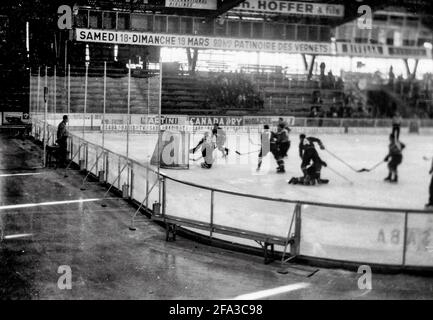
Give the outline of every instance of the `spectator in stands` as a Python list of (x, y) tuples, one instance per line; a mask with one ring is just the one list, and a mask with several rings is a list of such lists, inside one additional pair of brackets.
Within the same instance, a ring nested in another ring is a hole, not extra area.
[(342, 78), (340, 77), (338, 77), (336, 83), (336, 89), (342, 89), (344, 88), (344, 84)]
[(397, 111), (396, 111), (392, 120), (392, 135), (396, 138), (397, 142), (399, 140), (401, 123), (402, 123), (402, 118), (399, 112)]
[(64, 114), (62, 122), (58, 125), (57, 136), (57, 141), (56, 141), (59, 146), (58, 159), (58, 163), (59, 167), (63, 167), (66, 165), (67, 153), (67, 141), (69, 134), (67, 130), (68, 116)]
[(320, 80), (322, 83), (325, 82), (326, 78), (325, 80), (325, 70), (326, 66), (324, 62), (322, 62), (319, 67), (320, 67)]
[(391, 65), (389, 72), (389, 81), (388, 83), (391, 88), (393, 88), (394, 84), (394, 82), (395, 76), (393, 72), (393, 68)]
[(315, 118), (319, 115), (318, 114), (316, 107), (312, 107), (310, 111), (309, 117), (314, 118)]
[(328, 84), (329, 84), (328, 88), (333, 89), (335, 86), (335, 78), (331, 70), (328, 73)]

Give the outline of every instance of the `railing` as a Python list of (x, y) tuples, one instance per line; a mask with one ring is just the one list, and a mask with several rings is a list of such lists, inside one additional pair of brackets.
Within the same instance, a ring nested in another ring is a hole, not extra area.
[[(156, 204), (161, 204), (161, 210), (155, 210), (152, 214), (153, 218), (162, 221), (168, 226), (179, 226), (191, 228), (211, 239), (216, 237), (240, 243), (253, 244), (252, 240), (256, 241), (266, 249), (269, 244), (279, 245), (284, 254), (289, 246), (291, 256), (318, 258), (341, 262), (376, 264), (404, 268), (433, 268), (433, 212), (415, 209), (395, 209), (376, 207), (367, 207), (266, 197), (208, 187), (177, 179), (144, 164), (121, 155), (72, 134), (68, 145), (70, 159), (97, 177), (102, 170), (103, 181), (111, 187), (124, 191), (124, 195), (150, 209)], [(43, 121), (34, 120), (32, 132), (35, 138), (53, 143), (57, 128), (47, 124), (45, 135)]]

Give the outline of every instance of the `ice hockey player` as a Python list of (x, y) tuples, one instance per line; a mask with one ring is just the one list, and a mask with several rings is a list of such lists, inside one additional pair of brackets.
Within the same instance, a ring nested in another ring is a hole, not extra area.
[[(285, 121), (281, 116), (278, 121), (278, 126), (282, 126), (281, 125), (286, 129), (288, 134), (290, 133), (291, 129), (290, 129), (287, 121)], [(290, 139), (289, 142), (289, 147), (284, 155), (284, 157), (287, 157), (288, 155), (287, 153), (290, 147)]]
[(426, 205), (426, 208), (431, 209), (433, 209), (433, 159), (432, 162), (431, 167), (429, 173), (432, 176), (429, 189), (429, 201)]
[(202, 168), (209, 169), (211, 168), (214, 161), (213, 152), (216, 147), (216, 143), (215, 138), (214, 136), (209, 133), (211, 132), (206, 131), (203, 137), (199, 142), (196, 147), (190, 150), (190, 153), (194, 154), (198, 149), (201, 145), (202, 158), (203, 156), (204, 162), (200, 164)]
[(392, 135), (394, 135), (395, 136), (397, 140), (399, 140), (400, 134), (400, 129), (402, 121), (402, 118), (399, 112), (397, 111), (396, 111), (392, 119)]
[(278, 156), (277, 147), (277, 137), (275, 133), (270, 131), (270, 129), (269, 125), (264, 125), (264, 129), (260, 136), (261, 146), (261, 148), (258, 157), (258, 165), (256, 171), (259, 171), (261, 167), (263, 158), (270, 152), (273, 154), (275, 159), (277, 160)]
[(309, 164), (311, 159), (317, 154), (317, 150), (315, 148), (314, 143), (318, 144), (321, 150), (324, 150), (325, 148), (321, 140), (317, 138), (313, 137), (306, 137), (305, 133), (300, 135), (299, 151), (299, 155), (302, 160), (301, 169), (304, 170), (308, 164)]
[(218, 150), (222, 152), (223, 156), (223, 157), (227, 157), (229, 153), (229, 149), (225, 147), (225, 144), (227, 139), (225, 131), (220, 127), (218, 123), (215, 123), (213, 128), (212, 131), (213, 136), (215, 136), (216, 140), (216, 146)]
[(284, 124), (279, 124), (277, 128), (276, 136), (277, 140), (276, 142), (277, 146), (277, 155), (276, 159), (278, 164), (277, 173), (285, 173), (285, 168), (284, 157), (286, 156), (290, 146), (289, 134), (287, 130), (284, 126)]
[(329, 179), (321, 179), (321, 170), (323, 166), (325, 167), (328, 165), (320, 157), (314, 148), (315, 152), (308, 165), (303, 170), (304, 176), (298, 178), (294, 177), (287, 183), (292, 184), (315, 185), (316, 183), (321, 184), (325, 184), (329, 183)]
[(405, 147), (405, 145), (397, 139), (395, 137), (392, 133), (390, 136), (389, 152), (387, 156), (385, 157), (384, 161), (389, 163), (388, 164), (389, 174), (384, 180), (386, 181), (393, 182), (398, 182), (398, 173), (397, 168), (402, 162), (402, 151)]
[(285, 129), (289, 132), (292, 130), (290, 129), (287, 121), (285, 121), (281, 116), (278, 121), (278, 125), (283, 125)]
[(294, 184), (301, 183), (309, 185), (313, 185), (316, 181), (320, 184), (324, 184), (329, 182), (329, 180), (321, 179), (321, 168), (328, 165), (320, 158), (316, 149), (315, 148), (314, 143), (318, 143), (321, 149), (324, 150), (325, 148), (323, 144), (320, 139), (313, 137), (308, 137), (304, 134), (300, 134), (299, 154), (302, 160), (301, 166), (304, 176), (300, 178), (293, 178), (288, 182)]

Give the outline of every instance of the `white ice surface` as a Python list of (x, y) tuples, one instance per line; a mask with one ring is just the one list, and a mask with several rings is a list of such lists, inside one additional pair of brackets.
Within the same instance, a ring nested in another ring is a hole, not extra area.
[[(399, 169), (399, 184), (384, 183), (383, 179), (387, 176), (388, 171), (385, 162), (372, 172), (356, 173), (326, 152), (318, 149), (321, 157), (332, 168), (353, 181), (352, 185), (325, 167), (322, 172), (322, 177), (330, 179), (330, 184), (312, 187), (287, 185), (287, 181), (292, 177), (301, 175), (298, 148), (299, 138), (293, 134), (291, 138), (292, 143), (286, 163), (286, 174), (275, 173), (276, 164), (272, 155), (268, 155), (259, 174), (254, 171), (257, 165), (257, 153), (240, 156), (236, 155), (234, 151), (246, 152), (258, 150), (259, 147), (249, 142), (259, 142), (256, 136), (241, 135), (237, 139), (234, 135), (228, 137), (228, 146), (231, 151), (228, 160), (221, 159), (221, 152), (215, 151), (218, 159), (211, 170), (205, 170), (200, 167), (200, 161), (190, 163), (190, 170), (163, 170), (167, 174), (178, 179), (216, 188), (258, 195), (295, 200), (304, 200), (352, 205), (375, 206), (397, 208), (422, 208), (427, 200), (430, 177), (428, 173), (431, 162), (423, 160), (423, 156), (433, 156), (433, 135), (407, 135), (400, 138), (407, 145), (403, 153), (403, 162)], [(337, 155), (356, 169), (370, 168), (383, 159), (387, 153), (388, 139), (387, 135), (346, 135), (324, 134), (319, 136), (328, 150)], [(130, 139), (130, 158), (147, 163), (156, 145), (156, 135), (131, 134)], [(105, 143), (107, 148), (121, 154), (126, 154), (126, 135), (121, 133), (107, 133)], [(101, 145), (102, 138), (100, 133), (86, 133), (85, 139)], [(191, 145), (197, 141), (200, 135), (191, 140)], [(198, 151), (194, 158), (200, 157)]]

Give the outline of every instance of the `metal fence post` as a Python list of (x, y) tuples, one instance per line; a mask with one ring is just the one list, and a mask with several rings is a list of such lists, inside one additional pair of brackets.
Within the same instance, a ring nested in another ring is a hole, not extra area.
[(162, 205), (162, 215), (165, 219), (166, 211), (166, 181), (164, 177), (162, 179), (161, 177), (162, 193), (162, 201), (161, 199)]
[(405, 212), (404, 230), (403, 247), (402, 265), (403, 266), (407, 265), (406, 264), (406, 257), (407, 245), (408, 229), (407, 231), (408, 225), (408, 212)]
[(119, 179), (118, 180), (118, 190), (122, 190), (120, 188), (121, 180), (120, 173), (121, 175), (120, 170), (121, 172), (121, 166), (120, 164), (121, 158), (119, 155), (118, 162), (118, 175)]
[(214, 218), (214, 190), (212, 190), (211, 193), (211, 199), (210, 216), (210, 240), (212, 241), (213, 232)]
[(134, 167), (133, 163), (131, 163), (130, 170), (130, 186), (129, 191), (130, 195), (130, 199), (133, 199), (133, 193), (134, 177)]
[(295, 229), (294, 240), (294, 244), (291, 248), (291, 254), (292, 256), (296, 256), (300, 254), (301, 231), (302, 213), (302, 206), (301, 202), (296, 204), (295, 217)]
[[(149, 195), (149, 169), (150, 168), (146, 167), (146, 186), (145, 184), (146, 195)], [(150, 197), (147, 197), (146, 200), (146, 207), (149, 208), (148, 198)]]

